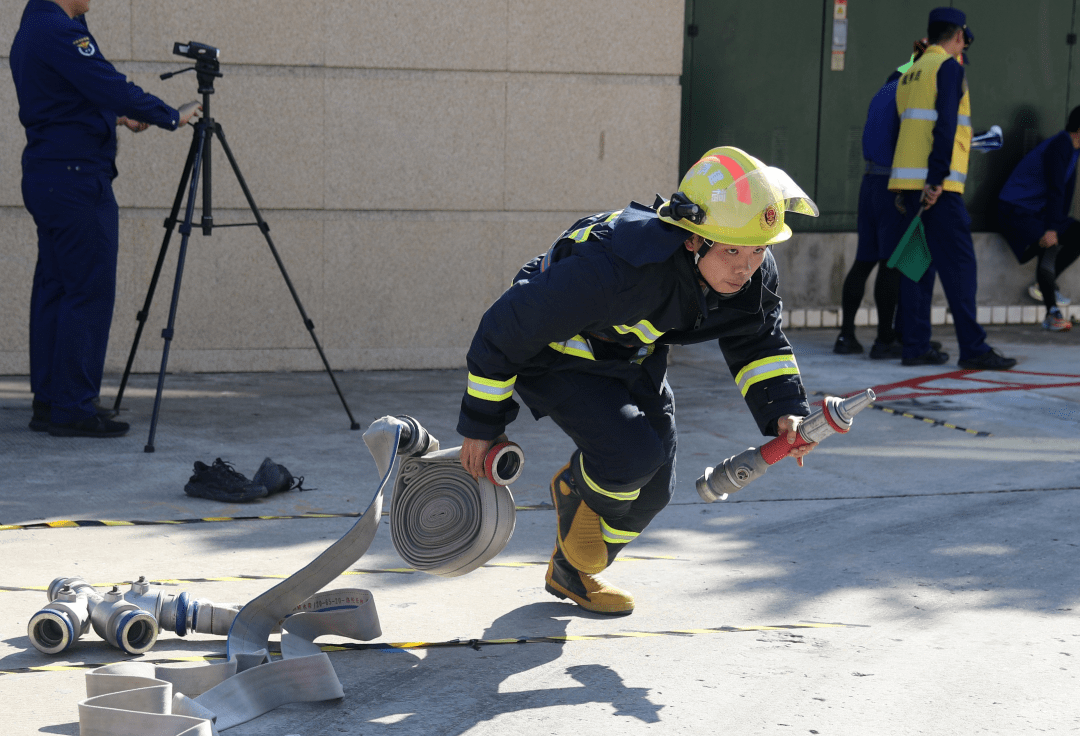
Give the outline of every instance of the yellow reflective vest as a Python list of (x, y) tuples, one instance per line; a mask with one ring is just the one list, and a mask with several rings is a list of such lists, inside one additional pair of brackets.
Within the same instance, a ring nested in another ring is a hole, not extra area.
[[(924, 187), (928, 173), (928, 162), (933, 142), (933, 129), (938, 117), (936, 108), (937, 92), (937, 73), (942, 63), (952, 57), (940, 46), (935, 44), (928, 47), (925, 53), (899, 80), (896, 97), (897, 108), (901, 121), (889, 185), (890, 190), (920, 190)], [(968, 85), (965, 78), (959, 108), (949, 174), (942, 183), (944, 190), (963, 194), (967, 173), (972, 133)]]

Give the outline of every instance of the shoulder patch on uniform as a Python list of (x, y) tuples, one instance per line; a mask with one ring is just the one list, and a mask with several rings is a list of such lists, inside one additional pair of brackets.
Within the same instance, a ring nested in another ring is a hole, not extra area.
[(89, 57), (95, 55), (96, 49), (89, 36), (85, 36), (73, 41), (73, 45), (75, 45), (79, 53), (84, 56)]

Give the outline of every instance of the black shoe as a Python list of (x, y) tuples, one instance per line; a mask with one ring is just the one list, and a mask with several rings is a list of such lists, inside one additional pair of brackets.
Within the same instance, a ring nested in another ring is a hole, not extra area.
[(864, 352), (863, 346), (857, 340), (854, 336), (848, 336), (841, 333), (838, 337), (834, 345), (833, 352), (837, 354), (860, 354)]
[(74, 422), (59, 423), (49, 422), (47, 426), (48, 433), (53, 436), (64, 437), (98, 437), (107, 438), (125, 436), (131, 427), (128, 423), (105, 419), (95, 414), (85, 419)]
[(297, 489), (301, 491), (314, 490), (302, 488), (303, 476), (296, 478), (282, 465), (276, 463), (269, 458), (265, 458), (263, 462), (252, 478), (252, 482), (265, 487), (269, 495)]
[(35, 399), (32, 403), (32, 418), (29, 423), (29, 429), (36, 432), (44, 432), (48, 430), (49, 425), (51, 418), (51, 406), (44, 402)]
[(885, 343), (875, 340), (870, 350), (869, 357), (875, 360), (897, 359), (902, 357), (903, 347), (900, 342)]
[(902, 364), (906, 366), (927, 365), (938, 365), (946, 363), (949, 359), (949, 355), (934, 348), (932, 348), (922, 355), (916, 358), (902, 358)]
[(1012, 358), (1006, 358), (992, 348), (978, 357), (972, 359), (962, 360), (958, 362), (959, 367), (968, 370), (1008, 370), (1012, 368), (1017, 364), (1017, 360)]
[[(51, 419), (51, 405), (35, 399), (32, 403), (33, 415), (31, 420), (28, 426), (32, 431), (43, 432), (48, 430)], [(95, 397), (93, 401), (96, 411), (97, 416), (103, 419), (111, 419), (119, 413), (109, 408), (101, 407), (99, 398)]]
[(265, 486), (249, 480), (239, 472), (234, 470), (231, 464), (218, 457), (210, 467), (199, 461), (194, 462), (194, 473), (184, 488), (185, 493), (190, 496), (228, 502), (247, 502), (268, 496), (268, 491)]

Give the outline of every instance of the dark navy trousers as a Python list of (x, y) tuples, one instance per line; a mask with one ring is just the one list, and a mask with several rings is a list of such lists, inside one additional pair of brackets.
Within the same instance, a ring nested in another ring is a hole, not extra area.
[(576, 476), (576, 485), (585, 502), (613, 528), (640, 534), (671, 499), (675, 481), (676, 436), (673, 395), (665, 379), (659, 392), (643, 368), (635, 380), (569, 371), (558, 371), (536, 376), (519, 376), (514, 389), (537, 417), (548, 415), (573, 441), (581, 454), (588, 477), (605, 489), (641, 489), (635, 500), (619, 500), (596, 492)]
[[(940, 279), (953, 319), (960, 352), (959, 361), (975, 358), (989, 351), (985, 331), (978, 322), (976, 309), (977, 267), (970, 229), (970, 218), (960, 193), (943, 191), (933, 206), (922, 213), (922, 220), (932, 261), (930, 267), (918, 283), (904, 277), (901, 282), (901, 307), (903, 319), (903, 358), (916, 358), (929, 351), (931, 332), (931, 306), (935, 276)], [(905, 226), (910, 223), (919, 208), (922, 190), (904, 192), (904, 201), (908, 214)]]
[(22, 187), (24, 202), (34, 220), (38, 236), (38, 255), (31, 296), (30, 323), (30, 358), (31, 386), (35, 400), (50, 404), (53, 422), (79, 421), (95, 414), (94, 398), (99, 395), (115, 298), (118, 239), (118, 210), (109, 174), (77, 171), (64, 165), (24, 172)]

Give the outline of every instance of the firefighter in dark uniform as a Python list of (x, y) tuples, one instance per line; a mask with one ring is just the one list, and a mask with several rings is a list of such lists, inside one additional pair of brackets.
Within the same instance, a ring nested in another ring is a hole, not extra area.
[(676, 448), (673, 396), (666, 379), (668, 345), (718, 340), (731, 373), (764, 435), (784, 435), (794, 444), (796, 427), (809, 410), (797, 363), (781, 327), (781, 301), (777, 294), (777, 267), (768, 246), (789, 239), (785, 210), (817, 216), (817, 207), (783, 171), (766, 166), (737, 148), (713, 148), (691, 168), (670, 200), (585, 217), (560, 236), (547, 253), (525, 264), (510, 287), (484, 314), (467, 356), (469, 375), (457, 429), (464, 438), (460, 462), (474, 477), (482, 475), (484, 454), (518, 413), (514, 390), (536, 417), (550, 416), (578, 448), (552, 479), (551, 490), (558, 517), (557, 543), (546, 573), (546, 589), (591, 611), (625, 615), (633, 610), (633, 597), (598, 576), (639, 535), (673, 495)]
[(186, 124), (201, 109), (196, 101), (175, 109), (130, 83), (105, 59), (84, 18), (91, 0), (29, 0), (10, 51), (10, 64), (18, 97), (20, 121), (26, 130), (27, 144), (22, 157), (24, 203), (35, 221), (38, 235), (38, 258), (32, 287), (30, 325), (30, 359), (34, 412), (29, 428), (61, 436), (121, 436), (129, 425), (99, 416), (95, 402), (99, 394), (114, 302), (118, 240), (118, 208), (112, 191), (119, 124), (137, 133), (152, 124), (173, 131)]
[(961, 10), (944, 7), (931, 10), (928, 20), (928, 49), (900, 79), (896, 95), (900, 129), (894, 154), (889, 189), (899, 192), (910, 223), (923, 203), (922, 220), (932, 263), (919, 282), (901, 279), (903, 365), (938, 365), (947, 362), (950, 356), (931, 345), (931, 302), (935, 276), (939, 276), (951, 311), (959, 345), (959, 367), (966, 369), (1009, 370), (1017, 360), (1005, 357), (986, 344), (986, 332), (978, 322), (976, 305), (977, 269), (969, 217), (963, 199), (972, 139), (970, 96), (960, 58), (974, 37)]

